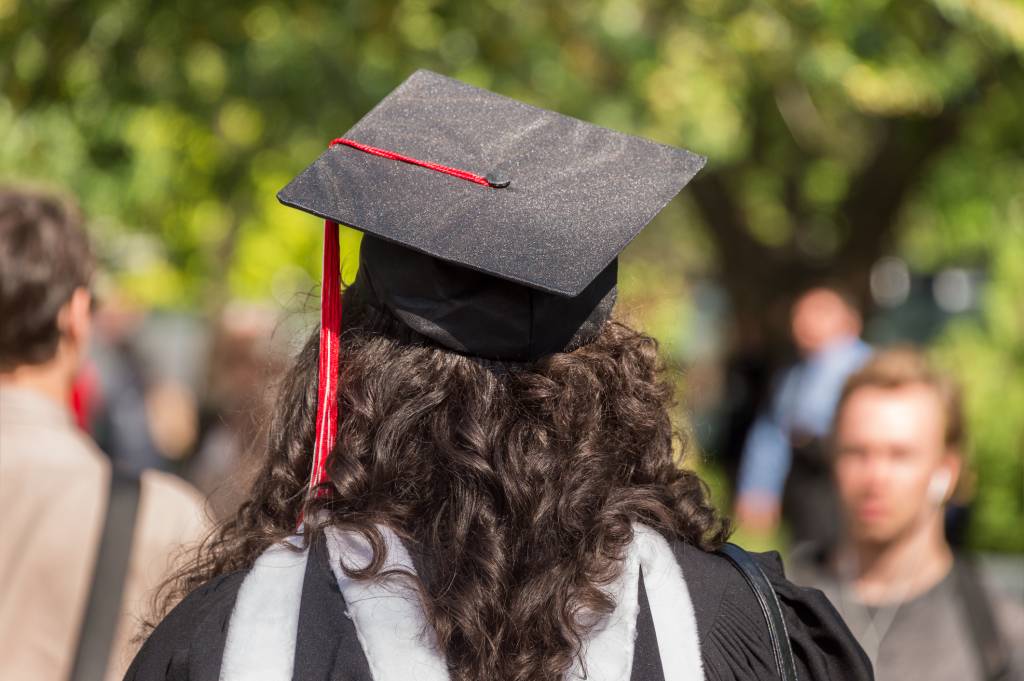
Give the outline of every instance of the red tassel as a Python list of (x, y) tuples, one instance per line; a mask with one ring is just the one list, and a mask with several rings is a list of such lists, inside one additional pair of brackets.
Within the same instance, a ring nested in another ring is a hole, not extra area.
[(326, 461), (336, 442), (338, 422), (338, 397), (340, 342), (342, 303), (340, 288), (340, 262), (339, 227), (337, 223), (325, 220), (323, 260), (323, 278), (321, 294), (321, 320), (318, 369), (318, 391), (315, 447), (308, 491), (314, 493), (326, 479)]

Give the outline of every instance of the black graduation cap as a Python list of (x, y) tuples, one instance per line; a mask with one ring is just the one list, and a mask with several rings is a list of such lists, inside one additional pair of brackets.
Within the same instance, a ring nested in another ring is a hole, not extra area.
[(615, 296), (617, 256), (702, 167), (706, 159), (690, 152), (627, 135), (510, 99), (422, 69), (403, 82), (278, 194), (280, 202), (364, 232), (356, 285), (415, 330), (456, 351), (485, 358), (524, 361), (572, 347), (607, 319)]

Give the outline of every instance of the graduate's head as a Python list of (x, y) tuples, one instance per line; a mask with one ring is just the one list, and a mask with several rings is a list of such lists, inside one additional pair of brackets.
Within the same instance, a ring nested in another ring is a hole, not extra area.
[(923, 528), (933, 531), (942, 519), (942, 507), (953, 493), (960, 473), (965, 437), (960, 392), (953, 381), (935, 369), (920, 351), (906, 346), (880, 351), (847, 381), (837, 407), (833, 436), (835, 476), (844, 510), (847, 530), (855, 540), (878, 544), (898, 541)]
[(11, 375), (44, 370), (66, 378), (70, 384), (82, 356), (89, 336), (91, 312), (90, 283), (94, 262), (78, 210), (71, 201), (37, 191), (14, 187), (1, 187), (0, 192), (0, 338), (0, 373)]
[(618, 255), (701, 169), (706, 159), (691, 152), (604, 128), (421, 70), (410, 76), (278, 193), (280, 202), (325, 219), (324, 276), (322, 306), (320, 400), (316, 449), (310, 480), (312, 489), (323, 479), (323, 463), (335, 437), (335, 367), (342, 312), (338, 290), (339, 224), (363, 234), (360, 280), (372, 304), (393, 314), (412, 330), (458, 353), (489, 360), (528, 362), (571, 349), (590, 338), (609, 315), (615, 299)]

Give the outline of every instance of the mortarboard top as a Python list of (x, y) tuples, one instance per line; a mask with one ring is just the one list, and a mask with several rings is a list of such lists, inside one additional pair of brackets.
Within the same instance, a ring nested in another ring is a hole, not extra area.
[[(345, 145), (333, 145), (277, 194), (282, 203), (365, 232), (360, 267), (379, 301), (416, 329), (455, 350), (498, 359), (528, 359), (560, 349), (576, 329), (550, 329), (552, 323), (579, 327), (613, 288), (616, 256), (703, 166), (705, 159), (693, 153), (600, 127), (498, 95), (422, 69), (409, 77), (344, 135), (348, 140), (487, 177), (504, 188), (485, 186), (427, 168), (379, 156)], [(537, 343), (544, 330), (533, 316), (539, 302), (550, 309), (544, 327), (555, 336)], [(503, 328), (483, 329), (489, 321)]]

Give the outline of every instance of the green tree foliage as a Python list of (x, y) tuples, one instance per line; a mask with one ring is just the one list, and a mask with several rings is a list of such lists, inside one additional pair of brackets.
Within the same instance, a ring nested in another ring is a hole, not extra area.
[(982, 320), (958, 322), (948, 330), (936, 349), (937, 356), (950, 370), (958, 375), (964, 387), (972, 468), (978, 477), (971, 485), (977, 492), (973, 509), (971, 542), (980, 547), (1024, 551), (1024, 388), (1024, 203), (1019, 196), (1010, 214), (1003, 216), (1001, 227), (1006, 233), (994, 237), (991, 267), (992, 282), (987, 292)]
[[(827, 275), (863, 295), (869, 266), (881, 254), (898, 251), (923, 268), (966, 262), (991, 269), (992, 282), (983, 320), (954, 327), (941, 347), (970, 384), (974, 427), (986, 496), (976, 537), (985, 546), (1024, 549), (1024, 538), (1008, 539), (999, 515), (1024, 520), (1020, 453), (1024, 418), (996, 407), (1004, 394), (1021, 389), (1024, 331), (1020, 314), (1020, 195), (1024, 138), (1024, 7), (1017, 0), (841, 1), (611, 0), (436, 2), (425, 0), (368, 3), (99, 0), (0, 0), (0, 175), (57, 184), (81, 196), (105, 260), (126, 290), (146, 304), (215, 308), (229, 296), (260, 297), (310, 289), (319, 272), (317, 222), (277, 204), (273, 194), (298, 170), (415, 68), (427, 67), (527, 101), (704, 153), (711, 159), (705, 174), (640, 238), (623, 267), (624, 296), (656, 332), (672, 340), (686, 315), (686, 283), (678, 269), (716, 276), (730, 292), (732, 317), (748, 341), (780, 353), (787, 305), (801, 286)], [(1013, 390), (998, 390), (1012, 376)]]

